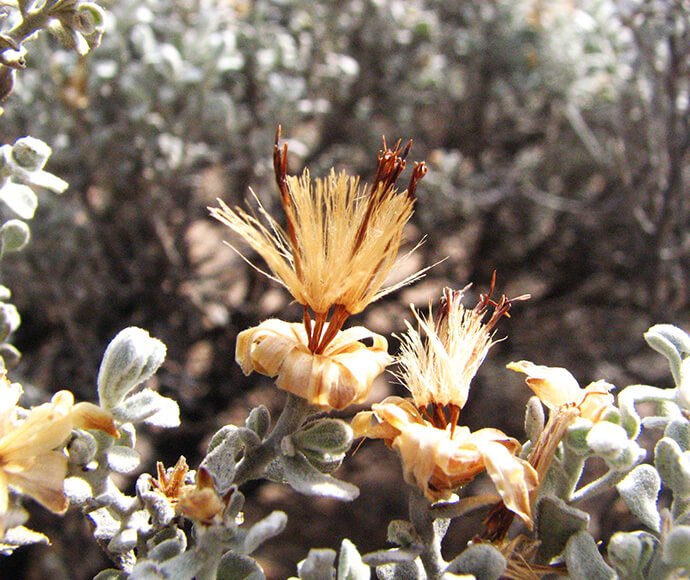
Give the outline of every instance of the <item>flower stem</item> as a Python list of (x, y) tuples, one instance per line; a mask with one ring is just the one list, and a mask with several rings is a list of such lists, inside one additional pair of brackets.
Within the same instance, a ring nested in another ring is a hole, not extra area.
[(239, 486), (249, 480), (259, 478), (263, 470), (280, 452), (280, 446), (283, 438), (293, 433), (303, 424), (307, 417), (318, 410), (306, 400), (293, 394), (288, 393), (285, 405), (277, 422), (270, 434), (261, 445), (249, 452), (240, 462), (237, 467), (234, 483)]
[(437, 529), (434, 523), (434, 516), (429, 501), (420, 489), (413, 487), (410, 494), (409, 505), (410, 520), (423, 543), (423, 550), (420, 557), (427, 576), (427, 580), (437, 580), (441, 578), (446, 565), (441, 553), (441, 536), (437, 533)]

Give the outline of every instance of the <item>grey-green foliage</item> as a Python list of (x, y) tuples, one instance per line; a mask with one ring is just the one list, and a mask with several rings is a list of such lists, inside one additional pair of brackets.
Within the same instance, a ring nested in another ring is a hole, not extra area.
[[(26, 221), (33, 219), (38, 203), (38, 198), (33, 188), (37, 187), (47, 189), (60, 194), (69, 186), (64, 180), (44, 170), (45, 165), (51, 154), (51, 148), (41, 140), (30, 137), (24, 137), (16, 140), (14, 145), (0, 145), (0, 199), (3, 203), (2, 215), (8, 211), (22, 219), (3, 217), (0, 227), (0, 261), (6, 254), (21, 251), (30, 240), (30, 230)], [(9, 343), (10, 336), (21, 323), (21, 317), (15, 306), (7, 301), (12, 297), (9, 288), (2, 286), (0, 290), (0, 366), (4, 367), (16, 363), (20, 356), (19, 351)]]

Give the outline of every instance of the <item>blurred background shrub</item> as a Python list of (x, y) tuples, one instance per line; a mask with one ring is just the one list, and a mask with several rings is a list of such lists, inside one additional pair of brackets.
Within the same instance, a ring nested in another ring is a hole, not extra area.
[[(520, 438), (527, 388), (504, 368), (507, 361), (525, 358), (551, 366), (567, 366), (583, 384), (602, 377), (621, 387), (632, 382), (671, 383), (663, 364), (645, 347), (641, 335), (652, 323), (671, 322), (687, 329), (690, 250), (688, 182), (689, 178), (690, 38), (687, 2), (658, 0), (510, 1), (350, 0), (121, 0), (103, 4), (109, 9), (102, 45), (85, 58), (60, 50), (48, 35), (35, 40), (0, 124), (3, 143), (28, 134), (46, 141), (54, 149), (48, 168), (71, 184), (63, 198), (45, 197), (33, 225), (32, 243), (21, 257), (4, 261), (4, 276), (24, 320), (15, 342), (24, 355), (18, 371), (38, 389), (51, 392), (65, 385), (86, 400), (94, 397), (97, 366), (106, 343), (124, 326), (139, 325), (168, 344), (168, 359), (159, 377), (161, 391), (181, 402), (184, 425), (164, 438), (144, 437), (139, 446), (150, 467), (156, 459), (172, 465), (182, 453), (193, 467), (209, 436), (222, 424), (243, 419), (248, 406), (260, 402), (279, 409), (283, 398), (264, 381), (244, 378), (234, 362), (234, 339), (239, 330), (291, 308), (287, 294), (256, 272), (221, 243), (230, 233), (209, 219), (206, 208), (219, 196), (231, 205), (243, 203), (251, 186), (270, 211), (277, 203), (270, 159), (277, 124), (290, 147), (289, 171), (324, 175), (332, 165), (371, 178), (381, 140), (415, 139), (409, 161), (426, 159), (431, 171), (421, 184), (409, 244), (427, 237), (408, 267), (439, 262), (422, 282), (391, 295), (357, 321), (384, 335), (401, 330), (408, 303), (435, 301), (444, 285), (484, 290), (497, 269), (499, 292), (533, 295), (498, 332), (509, 337), (497, 346), (482, 369), (463, 418), (471, 426), (497, 426)], [(369, 443), (345, 466), (342, 477), (362, 485), (362, 497), (351, 506), (306, 501), (268, 484), (255, 489), (255, 518), (288, 501), (292, 531), (266, 548), (267, 574), (285, 578), (311, 546), (336, 546), (347, 535), (364, 551), (384, 546), (387, 520), (405, 512), (398, 499), (396, 464)], [(103, 566), (95, 547), (76, 565), (69, 547), (88, 525), (80, 518), (52, 524), (55, 549), (32, 548), (46, 557), (31, 559), (29, 550), (12, 558), (28, 578), (87, 578)], [(604, 540), (621, 523), (598, 521)], [(307, 524), (312, 516), (319, 526), (327, 519), (332, 538)], [(381, 383), (376, 399), (397, 387)]]

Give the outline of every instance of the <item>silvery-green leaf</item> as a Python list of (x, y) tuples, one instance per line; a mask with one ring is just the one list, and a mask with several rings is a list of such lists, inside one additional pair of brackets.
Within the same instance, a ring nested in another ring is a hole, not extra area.
[(73, 432), (74, 436), (67, 446), (67, 451), (70, 464), (79, 466), (83, 466), (87, 464), (94, 458), (98, 448), (98, 444), (94, 436), (87, 431), (78, 429)]
[(216, 580), (265, 580), (265, 575), (260, 565), (253, 559), (247, 556), (242, 556), (232, 552), (227, 552), (222, 557), (219, 565)]
[(17, 165), (30, 172), (41, 170), (45, 165), (52, 152), (51, 148), (44, 142), (38, 139), (28, 136), (16, 140), (12, 147), (11, 154), (11, 158)]
[(125, 474), (133, 471), (139, 466), (141, 458), (137, 451), (131, 448), (117, 445), (113, 445), (106, 453), (106, 457), (108, 466), (112, 471)]
[(631, 533), (619, 532), (612, 536), (607, 547), (609, 560), (616, 569), (620, 578), (635, 580), (645, 580), (645, 571), (654, 554), (656, 548), (659, 544), (659, 540), (647, 532), (635, 532)]
[(589, 515), (585, 512), (567, 505), (563, 500), (554, 496), (544, 496), (536, 503), (535, 518), (538, 538), (540, 542), (537, 554), (537, 562), (546, 564), (563, 551), (569, 538), (581, 530), (586, 530), (589, 522)]
[(330, 549), (311, 549), (308, 554), (307, 558), (298, 563), (297, 568), (300, 580), (330, 580), (335, 578), (336, 571), (333, 565), (335, 561), (336, 555), (335, 551)]
[(605, 458), (610, 458), (615, 456), (622, 452), (628, 445), (629, 440), (626, 431), (621, 427), (613, 423), (603, 421), (597, 423), (590, 429), (586, 439), (588, 445), (596, 454)]
[(2, 253), (13, 252), (22, 250), (28, 243), (30, 239), (30, 230), (28, 226), (24, 221), (16, 219), (10, 219), (3, 224), (0, 228), (0, 246)]
[(287, 515), (281, 511), (273, 511), (270, 515), (253, 525), (248, 532), (244, 541), (244, 549), (246, 554), (252, 554), (261, 544), (282, 532), (287, 524)]
[(90, 512), (87, 514), (96, 527), (93, 534), (96, 539), (101, 541), (108, 540), (114, 536), (120, 528), (120, 524), (119, 520), (115, 519), (109, 510), (104, 507)]
[(179, 409), (177, 402), (172, 399), (165, 397), (150, 389), (144, 389), (127, 398), (116, 406), (110, 409), (113, 415), (117, 420), (135, 423), (144, 422), (153, 426), (166, 427), (175, 427), (180, 424)]
[(0, 303), (0, 341), (4, 341), (21, 325), (21, 318), (17, 309), (13, 304), (5, 303)]
[(680, 407), (687, 411), (690, 410), (690, 356), (689, 356), (683, 360), (679, 370), (679, 374), (678, 387), (675, 400)]
[(633, 514), (640, 519), (642, 523), (655, 531), (660, 532), (661, 519), (657, 506), (658, 497), (661, 487), (661, 479), (658, 473), (651, 465), (644, 464), (636, 467), (616, 486), (620, 494)]
[(528, 401), (525, 413), (524, 426), (526, 435), (530, 441), (535, 442), (538, 440), (539, 436), (543, 430), (545, 423), (544, 407), (539, 398), (533, 395)]
[(674, 420), (669, 423), (665, 429), (664, 436), (672, 439), (678, 443), (682, 451), (686, 451), (690, 450), (690, 422), (683, 419), (681, 420)]
[(569, 426), (564, 437), (564, 444), (568, 446), (569, 449), (579, 455), (584, 455), (590, 453), (591, 451), (587, 438), (593, 425), (591, 420), (583, 418), (577, 418), (572, 425)]
[(152, 560), (159, 562), (162, 562), (170, 559), (178, 555), (184, 551), (186, 545), (177, 538), (172, 538), (159, 543), (150, 551), (148, 557)]
[(327, 418), (314, 421), (304, 426), (291, 436), (296, 447), (303, 452), (312, 452), (325, 459), (342, 457), (351, 446), (353, 435), (351, 427), (342, 420), (331, 418)]
[(376, 575), (379, 580), (426, 580), (427, 576), (419, 559), (393, 564), (386, 564), (376, 567)]
[(76, 6), (75, 27), (78, 31), (87, 36), (91, 35), (98, 29), (103, 27), (105, 15), (103, 9), (93, 2), (81, 2)]
[(8, 529), (0, 540), (0, 555), (9, 555), (18, 547), (36, 544), (43, 544), (50, 545), (50, 541), (48, 537), (43, 534), (22, 526), (16, 526)]
[(66, 477), (63, 483), (63, 491), (69, 500), (71, 505), (81, 505), (93, 497), (93, 492), (90, 484), (85, 479), (78, 477)]
[(349, 539), (344, 539), (341, 544), (338, 560), (337, 576), (337, 580), (370, 580), (371, 576), (371, 568), (362, 562), (362, 558), (354, 544)]
[(21, 218), (27, 220), (32, 219), (38, 204), (38, 200), (36, 195), (32, 189), (26, 185), (7, 181), (0, 189), (0, 200), (4, 203)]
[(109, 344), (104, 354), (99, 370), (97, 382), (100, 403), (104, 408), (109, 410), (122, 401), (129, 391), (152, 376), (164, 361), (166, 353), (166, 347), (160, 340), (151, 337), (147, 331), (136, 327), (130, 327), (119, 332)]
[(608, 566), (599, 552), (595, 542), (591, 535), (585, 531), (581, 531), (571, 536), (567, 543), (565, 551), (565, 559), (569, 577), (573, 580), (612, 580), (617, 578), (615, 571), (609, 566)]
[(675, 526), (666, 537), (663, 543), (663, 562), (677, 568), (690, 568), (690, 526)]
[(655, 449), (655, 466), (665, 485), (671, 489), (677, 494), (684, 497), (690, 495), (690, 452), (683, 452), (681, 448), (676, 441), (667, 437), (664, 437), (657, 442)]
[(352, 484), (338, 480), (315, 469), (307, 460), (302, 453), (298, 453), (291, 457), (282, 455), (280, 461), (286, 482), (295, 490), (306, 495), (316, 495), (336, 498), (345, 501), (351, 501), (357, 498), (360, 490)]
[(422, 546), (416, 547), (398, 548), (387, 550), (380, 550), (368, 553), (362, 556), (362, 561), (367, 565), (376, 567), (387, 564), (396, 564), (409, 562), (413, 562), (419, 555), (422, 551)]
[(669, 362), (671, 371), (676, 385), (680, 383), (680, 366), (683, 358), (690, 356), (690, 338), (686, 333), (676, 326), (668, 324), (660, 324), (652, 326), (643, 336), (650, 347), (666, 357)]
[(489, 544), (480, 544), (472, 545), (466, 549), (449, 564), (445, 572), (458, 575), (465, 574), (470, 574), (483, 580), (498, 580), (506, 569), (507, 565), (506, 559), (499, 551)]
[(64, 193), (69, 188), (69, 183), (57, 176), (49, 172), (44, 171), (40, 171), (32, 172), (27, 176), (27, 180), (31, 185), (43, 188), (58, 194)]
[(264, 438), (269, 429), (271, 420), (270, 413), (264, 405), (259, 405), (251, 410), (245, 422), (245, 426), (255, 432), (261, 440)]
[(156, 563), (148, 560), (138, 561), (132, 570), (131, 574), (128, 576), (128, 580), (166, 580), (167, 576), (161, 571)]
[(240, 433), (240, 429), (234, 426), (229, 426), (216, 433), (208, 447), (208, 452), (201, 464), (212, 476), (216, 486), (216, 490), (222, 495), (228, 491), (232, 485), (235, 473), (236, 460), (240, 452), (243, 448), (243, 441)]
[(124, 553), (135, 548), (137, 544), (137, 539), (138, 537), (137, 530), (132, 528), (124, 528), (117, 532), (110, 540), (107, 547), (110, 552), (117, 553)]

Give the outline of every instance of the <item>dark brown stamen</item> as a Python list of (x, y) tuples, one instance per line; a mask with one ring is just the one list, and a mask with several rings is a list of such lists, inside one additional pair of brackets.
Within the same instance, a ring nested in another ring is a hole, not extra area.
[[(382, 202), (386, 198), (392, 194), (395, 183), (406, 166), (405, 158), (408, 154), (412, 144), (411, 139), (403, 150), (400, 150), (400, 140), (398, 140), (392, 149), (388, 149), (384, 136), (383, 141), (383, 149), (379, 152), (377, 170), (369, 192), (366, 211), (357, 231), (351, 254), (354, 255), (360, 248), (365, 236), (372, 216), (375, 210)], [(416, 164), (411, 180), (413, 199), (416, 186), (426, 172), (424, 164)]]
[(340, 304), (336, 304), (333, 309), (333, 313), (328, 324), (328, 326), (317, 346), (313, 352), (316, 354), (322, 354), (328, 345), (335, 337), (342, 327), (345, 321), (349, 316), (350, 314), (344, 306)]
[(281, 135), (281, 126), (278, 125), (275, 138), (273, 158), (275, 177), (280, 196), (282, 206), (286, 215), (286, 227), (288, 238), (292, 247), (292, 256), (297, 277), (301, 277), (302, 269), (298, 242), (295, 230), (295, 217), (289, 187), (287, 180), (287, 144), (284, 144), (281, 150), (279, 142)]

